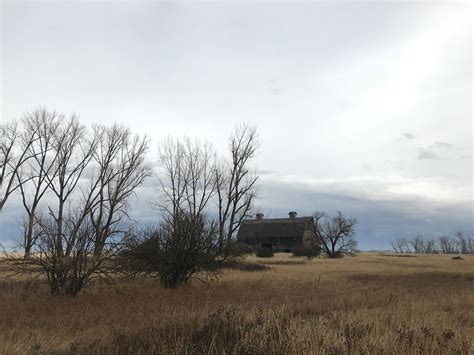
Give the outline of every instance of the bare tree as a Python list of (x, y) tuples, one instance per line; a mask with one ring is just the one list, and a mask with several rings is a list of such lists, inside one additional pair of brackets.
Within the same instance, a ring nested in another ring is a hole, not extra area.
[[(55, 241), (56, 245), (54, 249), (58, 260), (70, 254), (74, 245), (76, 237), (74, 233), (64, 234), (64, 222), (66, 213), (67, 201), (71, 207), (74, 202), (79, 205), (80, 212), (75, 225), (79, 228), (84, 220), (88, 215), (96, 202), (94, 193), (98, 181), (93, 182), (88, 190), (82, 197), (80, 202), (74, 201), (79, 181), (92, 159), (99, 137), (94, 135), (91, 139), (87, 139), (88, 133), (86, 127), (80, 123), (77, 116), (73, 115), (70, 119), (64, 121), (62, 125), (56, 131), (54, 137), (54, 146), (57, 156), (54, 172), (50, 175), (46, 175), (48, 185), (55, 196), (57, 205), (55, 209), (48, 205), (50, 217), (55, 221), (56, 231)], [(65, 242), (65, 248), (63, 248), (63, 242)]]
[[(77, 213), (70, 211), (64, 216), (66, 217), (62, 224), (64, 235), (64, 240), (68, 250), (67, 255), (63, 249), (55, 249), (62, 246), (56, 241), (57, 237), (57, 222), (52, 218), (37, 218), (40, 231), (36, 245), (39, 251), (39, 255), (35, 255), (26, 261), (26, 265), (40, 268), (38, 270), (46, 275), (50, 289), (52, 295), (62, 295), (75, 296), (94, 276), (105, 273), (106, 269), (101, 270), (105, 263), (110, 258), (95, 258), (91, 257), (94, 250), (93, 228), (90, 222), (86, 219), (82, 219), (82, 210)], [(64, 255), (59, 258), (58, 255)]]
[(468, 250), (470, 254), (474, 254), (474, 237), (471, 236), (467, 236), (467, 240)]
[(419, 234), (417, 234), (417, 235), (410, 240), (409, 239), (409, 244), (410, 244), (412, 248), (414, 253), (423, 253), (424, 251), (425, 246), (424, 245), (425, 243), (423, 237)]
[(438, 252), (436, 247), (436, 243), (434, 239), (427, 239), (426, 241), (425, 239), (423, 246), (424, 246), (423, 251), (424, 253), (429, 254), (434, 254)]
[(38, 229), (36, 245), (40, 253), (27, 259), (26, 265), (34, 265), (46, 274), (52, 295), (73, 295), (77, 294), (91, 274), (98, 266), (95, 260), (89, 266), (89, 257), (91, 242), (90, 233), (91, 227), (87, 220), (88, 215), (96, 202), (95, 184), (93, 183), (81, 192), (80, 183), (86, 169), (90, 163), (95, 149), (98, 137), (94, 136), (88, 140), (88, 132), (85, 126), (80, 123), (77, 117), (73, 115), (68, 119), (64, 119), (55, 131), (52, 140), (52, 150), (55, 157), (54, 167), (45, 177), (48, 186), (55, 198), (47, 205), (48, 215), (35, 218)]
[(408, 245), (408, 241), (404, 238), (399, 238), (399, 239), (392, 241), (391, 242), (392, 247), (395, 252), (400, 253), (410, 253), (410, 249)]
[(461, 232), (456, 232), (454, 238), (454, 243), (456, 244), (457, 248), (457, 252), (461, 254), (467, 254), (474, 253), (474, 240), (471, 236), (467, 236)]
[(18, 173), (21, 167), (32, 157), (29, 153), (31, 144), (37, 139), (37, 131), (31, 131), (23, 132), (19, 121), (15, 120), (10, 122), (0, 124), (0, 212), (1, 212), (11, 194), (15, 192), (22, 185), (23, 181), (18, 178)]
[(451, 237), (445, 235), (438, 237), (438, 242), (440, 250), (441, 253), (446, 254), (453, 254), (456, 252), (456, 248), (451, 238)]
[(435, 239), (425, 239), (419, 234), (409, 240), (401, 239), (390, 242), (395, 251), (402, 252), (405, 250), (405, 252), (422, 253), (430, 254), (439, 253), (445, 254), (462, 253), (466, 254), (470, 253), (474, 253), (474, 238), (467, 236), (460, 232), (457, 232), (454, 237), (452, 237), (445, 235), (438, 237), (437, 243)]
[(162, 142), (159, 148), (159, 160), (162, 170), (158, 180), (161, 187), (160, 200), (158, 204), (159, 209), (167, 216), (179, 218), (183, 212), (194, 219), (206, 213), (209, 208), (209, 203), (216, 193), (216, 183), (214, 178), (214, 174), (216, 163), (216, 154), (210, 143), (202, 143), (197, 140), (193, 141), (186, 137), (182, 141), (178, 139), (174, 140), (170, 138)]
[(121, 234), (127, 233), (128, 229), (121, 225), (124, 217), (128, 217), (128, 199), (150, 174), (150, 169), (145, 163), (145, 156), (148, 149), (148, 143), (146, 137), (141, 138), (137, 135), (133, 135), (129, 129), (116, 125), (109, 128), (101, 126), (94, 127), (95, 135), (101, 137), (93, 154), (94, 166), (98, 172), (96, 188), (97, 203), (93, 204), (89, 214), (94, 233), (94, 257), (100, 257), (107, 241)]
[[(233, 235), (243, 219), (250, 211), (255, 194), (256, 177), (249, 173), (248, 162), (254, 156), (258, 141), (255, 129), (248, 126), (239, 126), (229, 140), (232, 160), (226, 164), (218, 165), (215, 152), (210, 144), (192, 141), (188, 138), (174, 140), (169, 138), (160, 145), (159, 156), (161, 171), (159, 182), (161, 189), (160, 200), (158, 206), (164, 217), (160, 227), (156, 227), (153, 233), (137, 237), (126, 250), (123, 255), (129, 255), (125, 259), (130, 264), (130, 256), (134, 255), (139, 260), (146, 260), (147, 265), (154, 264), (154, 272), (158, 273), (165, 287), (174, 287), (185, 282), (198, 273), (215, 275), (225, 262), (238, 254)], [(142, 253), (149, 249), (153, 244), (156, 252), (152, 255), (146, 251), (146, 258)], [(216, 198), (218, 209), (217, 213), (211, 212)], [(218, 219), (215, 223), (210, 217), (214, 214), (218, 214)], [(132, 262), (138, 270), (143, 268)]]
[(256, 194), (256, 184), (259, 177), (249, 171), (249, 163), (255, 156), (260, 143), (256, 128), (248, 125), (241, 125), (236, 127), (229, 139), (229, 148), (231, 155), (231, 160), (224, 163), (215, 170), (217, 191), (219, 220), (218, 218), (220, 245), (230, 244), (243, 219), (250, 216)]
[[(36, 164), (30, 164), (33, 185), (38, 196), (34, 197), (32, 203), (27, 203), (27, 189), (24, 183), (21, 188), (25, 205), (33, 218), (32, 236), (37, 252), (19, 264), (46, 274), (52, 295), (76, 295), (86, 283), (94, 277), (102, 275), (109, 266), (109, 262), (118, 250), (121, 242), (127, 235), (130, 228), (124, 221), (124, 217), (128, 216), (127, 203), (129, 198), (148, 175), (149, 170), (144, 161), (147, 148), (147, 140), (134, 135), (127, 129), (116, 125), (109, 128), (97, 126), (90, 130), (80, 122), (74, 114), (68, 119), (61, 119), (51, 132), (40, 129), (40, 137), (31, 149), (38, 148), (39, 152), (34, 152)], [(39, 214), (32, 212), (38, 205), (39, 197), (44, 193), (46, 185), (50, 195), (45, 204), (48, 213)]]
[(22, 202), (26, 212), (26, 219), (24, 227), (24, 256), (29, 257), (36, 238), (34, 234), (35, 220), (37, 212), (40, 202), (48, 189), (48, 184), (47, 177), (52, 178), (52, 175), (55, 171), (55, 163), (59, 149), (54, 149), (53, 142), (54, 135), (59, 127), (61, 121), (64, 117), (53, 112), (48, 112), (45, 108), (40, 108), (24, 115), (22, 122), (23, 123), (22, 146), (31, 158), (18, 170), (17, 177), (19, 190), (21, 194)]
[[(151, 231), (137, 236), (122, 254), (122, 260), (126, 260), (128, 264), (135, 265), (134, 270), (143, 270), (143, 263), (148, 266), (153, 263), (154, 267), (146, 267), (148, 274), (159, 273), (162, 284), (166, 287), (176, 287), (180, 284), (186, 282), (197, 273), (202, 272), (207, 274), (217, 272), (218, 265), (222, 265), (224, 249), (218, 247), (217, 229), (215, 223), (208, 218), (212, 206), (211, 202), (216, 193), (216, 183), (214, 174), (216, 167), (216, 155), (211, 145), (197, 140), (191, 141), (188, 137), (181, 140), (168, 138), (159, 146), (159, 157), (161, 172), (158, 178), (161, 189), (160, 200), (157, 205), (162, 214), (162, 224)], [(152, 246), (154, 251), (143, 253)], [(136, 260), (131, 260), (132, 255)]]
[(339, 210), (336, 216), (332, 217), (327, 216), (324, 212), (314, 212), (314, 225), (316, 234), (321, 244), (321, 249), (326, 253), (329, 258), (334, 258), (341, 257), (345, 254), (350, 254), (354, 253), (357, 246), (357, 242), (355, 239), (355, 226), (358, 221), (354, 218), (345, 218)]
[(405, 238), (397, 238), (399, 239), (393, 240), (391, 241), (391, 245), (394, 252), (401, 253), (411, 253), (411, 250), (407, 239)]

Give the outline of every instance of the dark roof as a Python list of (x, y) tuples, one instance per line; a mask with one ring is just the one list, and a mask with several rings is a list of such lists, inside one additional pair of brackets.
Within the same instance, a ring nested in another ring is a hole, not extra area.
[(282, 238), (286, 237), (291, 238), (303, 238), (304, 233), (307, 229), (312, 228), (313, 222), (313, 217), (301, 217), (292, 219), (288, 218), (263, 219), (259, 220), (255, 219), (247, 219), (242, 221), (237, 236), (238, 240), (243, 241), (256, 238), (256, 237), (263, 238), (277, 237)]

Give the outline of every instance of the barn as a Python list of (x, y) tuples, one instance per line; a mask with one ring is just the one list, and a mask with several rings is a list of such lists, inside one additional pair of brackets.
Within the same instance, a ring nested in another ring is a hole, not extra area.
[(289, 212), (289, 218), (264, 218), (264, 215), (260, 213), (256, 214), (256, 219), (243, 219), (237, 235), (237, 240), (241, 243), (253, 246), (253, 247), (270, 248), (275, 251), (284, 252), (291, 252), (293, 248), (304, 245), (309, 247), (315, 239), (314, 224), (313, 217), (297, 217), (297, 212)]

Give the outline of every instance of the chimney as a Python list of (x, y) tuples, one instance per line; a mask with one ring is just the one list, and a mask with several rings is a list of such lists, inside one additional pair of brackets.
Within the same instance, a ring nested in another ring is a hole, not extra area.
[(264, 214), (262, 213), (257, 213), (256, 216), (256, 220), (262, 220), (264, 216)]
[(296, 212), (292, 211), (293, 212), (289, 212), (289, 218), (291, 219), (295, 219), (297, 214)]

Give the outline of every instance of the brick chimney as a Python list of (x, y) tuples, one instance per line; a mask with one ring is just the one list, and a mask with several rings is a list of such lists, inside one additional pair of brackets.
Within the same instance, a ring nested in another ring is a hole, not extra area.
[(262, 220), (264, 216), (264, 214), (262, 213), (257, 213), (256, 216), (256, 220)]
[(289, 212), (289, 218), (291, 219), (295, 219), (297, 214), (296, 212), (292, 211), (293, 212)]

